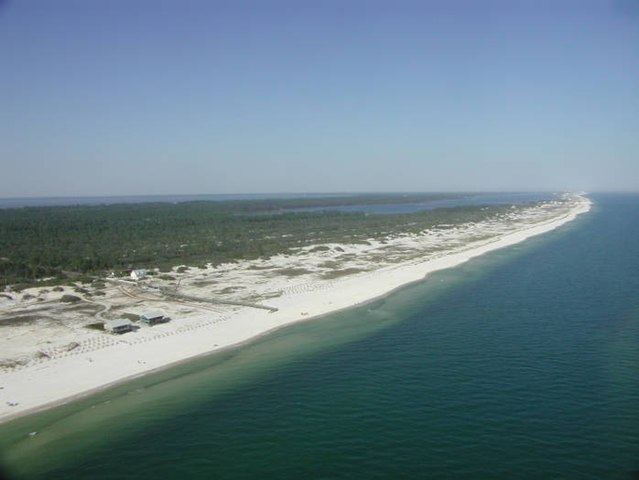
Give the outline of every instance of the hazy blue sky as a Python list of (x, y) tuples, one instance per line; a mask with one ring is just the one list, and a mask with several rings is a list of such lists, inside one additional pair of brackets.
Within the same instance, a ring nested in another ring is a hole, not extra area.
[(477, 190), (639, 190), (639, 4), (636, 0), (594, 1), (308, 1), (0, 0), (0, 197), (22, 196), (204, 193)]

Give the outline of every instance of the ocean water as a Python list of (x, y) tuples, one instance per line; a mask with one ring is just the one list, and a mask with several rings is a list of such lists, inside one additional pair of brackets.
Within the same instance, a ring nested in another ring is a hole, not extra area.
[(9, 478), (83, 479), (255, 479), (340, 478), (527, 479), (635, 479), (639, 466), (639, 195), (597, 195), (592, 211), (558, 230), (520, 244), (482, 256), (458, 268), (439, 273), (366, 306), (280, 330), (242, 348), (194, 361), (53, 410), (0, 426), (0, 448)]

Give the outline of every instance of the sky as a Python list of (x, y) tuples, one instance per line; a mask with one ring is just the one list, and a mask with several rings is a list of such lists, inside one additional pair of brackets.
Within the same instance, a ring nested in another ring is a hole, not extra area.
[(0, 0), (0, 197), (261, 193), (472, 191), (639, 191), (639, 0), (368, 1), (22, 0)]

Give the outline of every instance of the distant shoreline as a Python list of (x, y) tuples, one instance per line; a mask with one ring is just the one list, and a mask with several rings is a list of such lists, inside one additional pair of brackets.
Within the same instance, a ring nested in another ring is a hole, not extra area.
[[(190, 323), (173, 322), (147, 331), (148, 337), (142, 337), (136, 333), (108, 339), (111, 343), (101, 348), (85, 348), (85, 344), (71, 352), (61, 351), (50, 359), (17, 370), (0, 373), (0, 423), (56, 406), (144, 375), (205, 355), (236, 347), (287, 325), (316, 318), (371, 302), (409, 284), (421, 281), (432, 272), (455, 267), (485, 253), (519, 243), (531, 237), (551, 231), (573, 220), (579, 215), (590, 210), (591, 202), (584, 197), (575, 196), (570, 205), (552, 217), (539, 221), (521, 221), (521, 226), (509, 231), (504, 225), (505, 233), (485, 240), (480, 240), (433, 255), (426, 259), (417, 257), (411, 260), (376, 268), (333, 280), (320, 280), (310, 284), (267, 274), (264, 281), (274, 283), (280, 282), (282, 294), (262, 302), (278, 309), (275, 313), (243, 307), (230, 310), (219, 309), (219, 313), (198, 314)], [(215, 278), (228, 278), (230, 270), (215, 270), (202, 274), (202, 279), (215, 273)], [(421, 239), (414, 237), (398, 240), (398, 245), (408, 246)], [(250, 277), (243, 288), (256, 288), (259, 284)], [(247, 269), (245, 275), (264, 274), (258, 270)], [(234, 281), (228, 287), (239, 288)], [(286, 258), (278, 259), (286, 266)]]
[(326, 193), (316, 192), (314, 193), (267, 193), (245, 194), (187, 194), (165, 195), (131, 195), (97, 196), (21, 197), (12, 197), (0, 198), (0, 209), (35, 207), (103, 206), (126, 204), (161, 203), (177, 203), (199, 201), (213, 201), (217, 202), (275, 200), (337, 198), (362, 197), (375, 195), (393, 197), (405, 195), (449, 195), (472, 196), (519, 195), (530, 196), (530, 195), (550, 197), (552, 192), (396, 192), (378, 193), (372, 192), (350, 193)]
[(343, 196), (339, 194), (330, 194), (312, 193), (310, 194), (207, 194), (163, 195), (131, 195), (97, 196), (48, 197), (18, 197), (0, 198), (0, 209), (9, 208), (38, 207), (73, 206), (92, 206), (126, 204), (155, 203), (173, 203), (195, 201), (225, 201), (260, 200), (298, 198), (320, 198), (334, 196)]

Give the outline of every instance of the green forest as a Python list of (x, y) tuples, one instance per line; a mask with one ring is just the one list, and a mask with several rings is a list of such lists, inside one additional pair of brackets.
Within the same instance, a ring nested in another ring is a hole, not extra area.
[(370, 238), (380, 238), (404, 232), (418, 232), (437, 225), (450, 225), (479, 220), (511, 210), (510, 206), (445, 208), (409, 214), (388, 215), (331, 211), (291, 211), (297, 209), (339, 205), (426, 201), (444, 196), (376, 196), (252, 201), (198, 201), (172, 204), (167, 203), (126, 204), (102, 206), (35, 207), (0, 210), (0, 285), (26, 286), (38, 279), (53, 277), (49, 284), (71, 279), (80, 279), (113, 271), (117, 274), (132, 268), (158, 268), (165, 270), (177, 265), (201, 266), (269, 256), (307, 245), (329, 242), (363, 242)]

